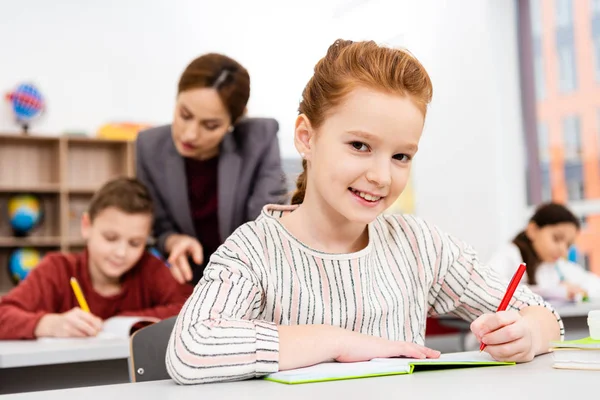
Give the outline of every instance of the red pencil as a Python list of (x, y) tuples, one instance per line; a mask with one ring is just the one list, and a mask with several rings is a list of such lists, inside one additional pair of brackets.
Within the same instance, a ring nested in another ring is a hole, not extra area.
[[(515, 291), (521, 281), (522, 277), (526, 270), (526, 266), (523, 262), (517, 270), (514, 275), (509, 284), (506, 292), (496, 312), (505, 311), (512, 298)], [(480, 346), (480, 351), (484, 350), (486, 346), (483, 342)]]

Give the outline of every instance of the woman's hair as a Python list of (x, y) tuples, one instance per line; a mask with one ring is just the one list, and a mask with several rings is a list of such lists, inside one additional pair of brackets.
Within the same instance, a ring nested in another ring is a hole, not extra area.
[[(539, 205), (534, 214), (528, 222), (533, 223), (540, 228), (563, 223), (572, 223), (579, 231), (580, 227), (580, 223), (577, 217), (571, 211), (561, 204), (553, 203), (547, 203)], [(525, 230), (516, 235), (512, 242), (519, 248), (524, 263), (526, 263), (526, 270), (528, 278), (528, 283), (532, 285), (536, 284), (535, 274), (537, 267), (541, 264), (541, 260), (533, 247), (531, 239), (526, 234)]]
[(214, 53), (210, 53), (199, 57), (192, 61), (185, 69), (180, 78), (178, 85), (178, 94), (191, 89), (204, 88), (214, 88), (218, 93), (223, 103), (230, 115), (232, 123), (235, 123), (244, 113), (250, 94), (250, 78), (247, 70), (236, 61), (226, 56)]
[[(315, 129), (320, 127), (336, 106), (340, 105), (346, 96), (355, 88), (362, 87), (403, 96), (409, 96), (425, 116), (427, 107), (432, 97), (432, 83), (425, 69), (415, 57), (405, 50), (383, 47), (372, 41), (355, 42), (338, 39), (329, 48), (325, 57), (316, 64), (313, 76), (304, 88), (298, 114), (304, 114)], [(299, 204), (303, 202), (307, 183), (307, 161), (302, 160), (303, 171), (299, 176), (296, 184), (297, 188), (292, 197), (292, 204)]]

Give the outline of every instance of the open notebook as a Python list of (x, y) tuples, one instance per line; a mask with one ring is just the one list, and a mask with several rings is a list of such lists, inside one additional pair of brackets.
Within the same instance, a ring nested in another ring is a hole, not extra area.
[(381, 358), (365, 362), (345, 363), (332, 362), (319, 364), (313, 366), (274, 373), (265, 377), (266, 380), (288, 384), (296, 384), (351, 379), (381, 376), (407, 374), (423, 370), (471, 367), (502, 365), (514, 365), (514, 362), (496, 362), (488, 353), (473, 352), (467, 352), (443, 354), (437, 359)]
[(104, 321), (102, 330), (96, 337), (76, 338), (60, 338), (46, 337), (37, 339), (40, 341), (55, 341), (76, 340), (103, 339), (128, 338), (133, 332), (133, 328), (139, 325), (145, 326), (157, 322), (156, 318), (149, 317), (123, 316), (116, 317), (112, 317)]
[(589, 337), (583, 339), (551, 343), (554, 361), (553, 367), (559, 369), (597, 370), (600, 370), (600, 340), (594, 340)]

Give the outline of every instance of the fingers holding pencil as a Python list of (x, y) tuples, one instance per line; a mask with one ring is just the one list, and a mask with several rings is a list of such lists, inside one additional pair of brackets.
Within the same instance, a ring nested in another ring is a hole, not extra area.
[[(520, 264), (511, 280), (501, 301), (497, 309), (497, 313), (502, 311), (506, 311), (514, 294), (523, 276), (526, 271), (526, 264)], [(482, 342), (480, 347), (480, 351), (484, 351), (486, 344)]]
[(533, 351), (531, 330), (526, 319), (517, 311), (513, 310), (509, 311), (502, 311), (492, 314), (484, 314), (474, 321), (471, 325), (471, 330), (482, 344), (485, 351), (498, 361), (511, 361), (522, 362), (531, 361), (535, 355)]

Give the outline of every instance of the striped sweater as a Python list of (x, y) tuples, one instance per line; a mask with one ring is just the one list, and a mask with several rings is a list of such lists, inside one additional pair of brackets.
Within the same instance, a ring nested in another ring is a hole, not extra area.
[[(508, 283), (502, 280), (489, 268), (480, 264), (472, 248), (416, 217), (405, 215), (381, 215), (368, 226), (369, 243), (363, 250), (349, 254), (330, 254), (311, 249), (292, 236), (278, 220), (296, 207), (268, 205), (257, 219), (238, 228), (212, 256), (202, 278), (180, 313), (169, 341), (166, 359), (167, 370), (176, 383), (185, 384), (246, 379), (278, 371), (278, 325), (327, 324), (388, 339), (424, 344), (426, 317), (450, 313), (471, 322), (482, 314), (496, 311)], [(526, 287), (519, 287), (509, 306), (517, 310), (530, 305), (550, 306)], [(562, 332), (563, 326), (559, 316), (555, 313)]]

